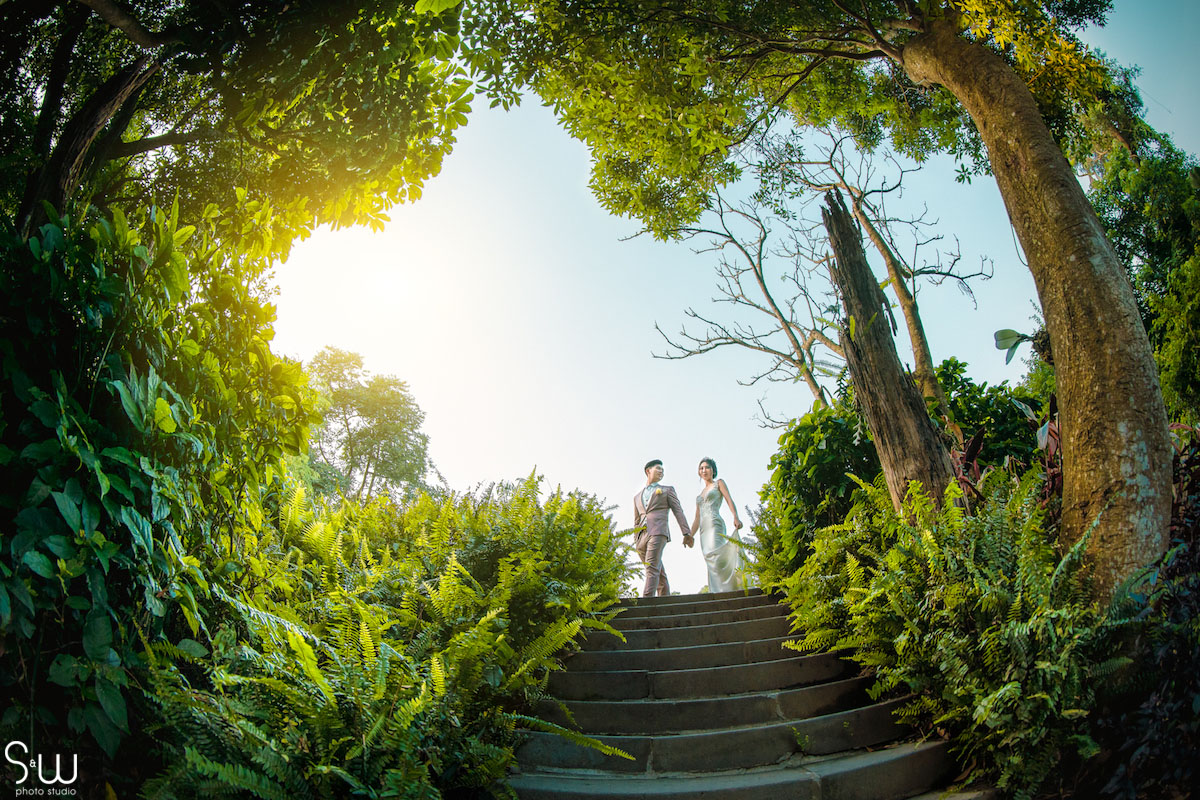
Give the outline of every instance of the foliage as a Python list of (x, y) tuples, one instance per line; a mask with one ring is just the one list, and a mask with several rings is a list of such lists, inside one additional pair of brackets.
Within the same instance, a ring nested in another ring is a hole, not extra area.
[(770, 460), (771, 478), (760, 492), (761, 510), (755, 522), (756, 554), (751, 567), (764, 587), (794, 573), (810, 554), (814, 530), (842, 520), (858, 498), (858, 487), (851, 475), (876, 476), (880, 470), (879, 459), (863, 423), (853, 408), (851, 400), (843, 394), (832, 406), (814, 410), (796, 420), (779, 438), (779, 449)]
[[(484, 71), (489, 63), (461, 49), (457, 8), (418, 14), (410, 0), (373, 0), (351, 3), (298, 0), (279, 7), (245, 0), (220, 4), (150, 0), (124, 12), (93, 13), (73, 3), (16, 2), (6, 9), (6, 29), (0, 39), (0, 102), (6, 110), (0, 134), (6, 177), (0, 184), (0, 210), (18, 222), (41, 211), (40, 198), (61, 209), (70, 197), (126, 211), (155, 202), (164, 186), (179, 192), (184, 219), (198, 219), (207, 203), (233, 204), (232, 186), (246, 187), (252, 198), (273, 209), (281, 227), (275, 242), (281, 255), (316, 223), (381, 225), (387, 205), (420, 196), (423, 181), (438, 172), (471, 103), (469, 70)], [(37, 188), (46, 180), (59, 188)]]
[(500, 49), (515, 66), (513, 81), (529, 84), (593, 153), (592, 189), (607, 209), (639, 219), (659, 237), (697, 219), (715, 189), (737, 179), (736, 151), (778, 120), (848, 130), (867, 151), (887, 137), (896, 151), (919, 159), (946, 150), (981, 170), (985, 159), (976, 131), (953, 96), (941, 88), (916, 87), (903, 70), (903, 46), (928, 20), (951, 16), (963, 35), (999, 53), (1030, 85), (1050, 126), (1068, 151), (1085, 150), (1093, 135), (1084, 121), (1106, 85), (1104, 66), (1081, 46), (1071, 31), (1104, 18), (1107, 1), (1071, 3), (943, 2), (918, 4), (867, 2), (853, 10), (838, 2), (793, 3), (774, 0), (665, 4), (654, 2), (601, 3), (546, 0), (493, 0), (482, 3), (493, 23), (468, 32), (468, 37)]
[(956, 502), (962, 491), (952, 484), (940, 510), (914, 486), (897, 515), (885, 486), (861, 484), (866, 496), (843, 523), (817, 532), (812, 556), (785, 586), (801, 633), (797, 648), (851, 648), (853, 658), (874, 669), (877, 680), (872, 695), (898, 689), (913, 694), (899, 715), (906, 720), (929, 722), (950, 734), (964, 761), (980, 763), (979, 777), (995, 778), (997, 785), (1018, 798), (1030, 798), (1067, 751), (1089, 756), (1098, 750), (1082, 722), (1095, 708), (1095, 692), (1105, 679), (1129, 659), (1111, 655), (1134, 617), (1127, 603), (1103, 610), (1092, 604), (1082, 558), (1086, 539), (1061, 554), (1042, 524), (1038, 499), (1040, 475), (1034, 470), (1020, 480), (999, 469), (986, 477), (982, 488), (989, 501), (976, 516), (966, 516)]
[(1197, 160), (1174, 147), (1166, 137), (1155, 134), (1144, 143), (1136, 157), (1121, 147), (1107, 157), (1101, 177), (1092, 183), (1089, 196), (1107, 230), (1111, 242), (1129, 272), (1160, 371), (1164, 399), (1173, 418), (1195, 423), (1200, 420), (1200, 298), (1200, 186)]
[(307, 367), (325, 398), (321, 423), (314, 432), (312, 462), (323, 481), (317, 485), (329, 485), (332, 494), (341, 493), (361, 502), (382, 494), (411, 494), (423, 486), (429, 464), (427, 452), (428, 438), (420, 429), (424, 416), (404, 382), (390, 375), (370, 376), (365, 372), (361, 355), (327, 347), (315, 356)]
[(198, 228), (178, 225), (175, 210), (154, 209), (134, 221), (117, 211), (110, 217), (52, 219), (26, 242), (6, 234), (0, 242), (0, 364), (7, 389), (0, 397), (0, 509), (14, 523), (2, 532), (0, 559), (0, 681), (11, 702), (3, 718), (4, 734), (31, 744), (31, 751), (67, 740), (87, 752), (89, 739), (111, 756), (135, 727), (127, 690), (139, 666), (138, 635), (175, 642), (207, 630), (204, 595), (240, 571), (235, 545), (242, 531), (262, 526), (262, 490), (273, 482), (280, 457), (303, 447), (313, 401), (299, 365), (275, 358), (269, 351), (273, 313), (259, 286), (270, 222), (258, 204), (248, 200), (226, 216), (211, 208)]
[[(844, 393), (831, 408), (815, 410), (794, 421), (779, 439), (779, 450), (771, 457), (772, 478), (760, 491), (761, 511), (754, 528), (760, 544), (756, 569), (763, 585), (771, 585), (792, 575), (810, 554), (814, 530), (843, 521), (852, 507), (862, 499), (857, 478), (874, 480), (880, 469), (877, 453), (850, 394)], [(1021, 388), (1010, 388), (1006, 382), (994, 387), (973, 382), (966, 374), (966, 364), (951, 357), (935, 369), (961, 436), (980, 436), (981, 447), (971, 453), (970, 464), (960, 464), (960, 482), (973, 485), (987, 467), (1002, 467), (1010, 459), (1028, 466), (1035, 458), (1035, 436), (1021, 407), (1040, 406), (1040, 400)], [(960, 461), (965, 454), (955, 448), (954, 454)]]
[(1014, 458), (1024, 464), (1029, 464), (1034, 450), (1034, 440), (1024, 414), (1014, 400), (1036, 408), (1049, 399), (1037, 397), (1019, 387), (1009, 387), (1006, 381), (996, 386), (975, 382), (966, 376), (967, 364), (957, 359), (950, 357), (937, 366), (936, 376), (947, 396), (953, 418), (968, 439), (982, 430), (982, 444), (977, 459), (980, 463), (999, 466), (1008, 458)]
[(615, 600), (627, 574), (621, 547), (595, 498), (558, 491), (541, 504), (538, 479), (495, 487), (477, 496), (451, 496), (440, 502), (424, 494), (404, 509), (383, 498), (363, 507), (347, 503), (334, 512), (314, 512), (296, 488), (280, 504), (279, 525), (247, 540), (246, 555), (253, 575), (224, 598), (231, 621), (213, 638), (211, 655), (199, 649), (190, 657), (167, 645), (150, 645), (151, 697), (160, 708), (167, 769), (145, 788), (147, 797), (340, 797), (350, 793), (381, 797), (433, 798), (457, 792), (495, 790), (512, 758), (517, 726), (546, 725), (524, 715), (541, 696), (558, 652), (585, 628), (607, 628), (604, 608)]

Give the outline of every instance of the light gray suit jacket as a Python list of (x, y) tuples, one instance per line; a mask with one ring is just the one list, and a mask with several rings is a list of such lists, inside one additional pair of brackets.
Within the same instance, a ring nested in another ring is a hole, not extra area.
[(674, 488), (660, 484), (650, 498), (649, 502), (643, 505), (642, 492), (636, 494), (634, 500), (635, 519), (634, 524), (635, 529), (644, 527), (644, 533), (640, 531), (635, 535), (664, 536), (670, 541), (668, 519), (672, 511), (685, 537), (690, 534), (690, 527)]

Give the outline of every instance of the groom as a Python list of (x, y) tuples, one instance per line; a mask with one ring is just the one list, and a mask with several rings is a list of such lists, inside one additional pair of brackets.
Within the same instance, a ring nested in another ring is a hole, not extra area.
[(664, 474), (661, 460), (655, 459), (645, 464), (646, 486), (634, 497), (635, 519), (635, 547), (645, 567), (645, 581), (642, 597), (651, 597), (656, 593), (661, 596), (670, 595), (669, 583), (662, 565), (663, 550), (670, 537), (668, 527), (669, 511), (674, 513), (683, 534), (685, 547), (693, 547), (693, 539), (690, 528), (674, 488), (660, 484)]

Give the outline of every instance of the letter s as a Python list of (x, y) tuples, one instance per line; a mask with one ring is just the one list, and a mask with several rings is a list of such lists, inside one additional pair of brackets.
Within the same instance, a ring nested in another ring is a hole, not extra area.
[(28, 752), (28, 748), (21, 741), (12, 741), (5, 747), (5, 759), (10, 763), (20, 767), (23, 771), (23, 777), (19, 780), (15, 782), (19, 785), (23, 783), (29, 777), (29, 770), (23, 761), (14, 760), (11, 756), (9, 752), (15, 745), (19, 745)]

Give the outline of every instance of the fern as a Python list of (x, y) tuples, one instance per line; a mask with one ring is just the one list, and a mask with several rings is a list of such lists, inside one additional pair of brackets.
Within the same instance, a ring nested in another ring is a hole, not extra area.
[(201, 775), (206, 775), (229, 787), (247, 791), (264, 800), (289, 800), (290, 794), (280, 785), (238, 764), (223, 764), (214, 762), (206, 758), (190, 746), (184, 749), (186, 762)]

